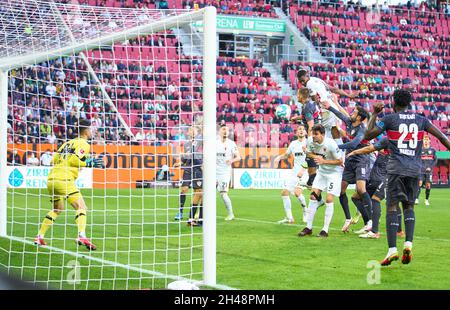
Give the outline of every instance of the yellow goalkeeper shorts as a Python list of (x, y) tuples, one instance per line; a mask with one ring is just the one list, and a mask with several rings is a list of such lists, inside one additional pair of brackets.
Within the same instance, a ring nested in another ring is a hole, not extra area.
[(52, 197), (51, 200), (53, 202), (58, 201), (62, 199), (66, 199), (71, 204), (81, 198), (83, 198), (79, 190), (76, 186), (74, 181), (54, 180), (47, 180), (47, 187), (49, 195)]

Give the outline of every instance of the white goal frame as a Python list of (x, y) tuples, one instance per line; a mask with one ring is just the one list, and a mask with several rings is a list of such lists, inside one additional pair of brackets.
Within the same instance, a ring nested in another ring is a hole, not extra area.
[(8, 177), (6, 169), (7, 163), (7, 123), (8, 101), (8, 74), (9, 70), (26, 65), (36, 64), (51, 59), (54, 55), (66, 56), (96, 48), (101, 45), (111, 44), (135, 36), (140, 36), (165, 30), (177, 26), (190, 23), (194, 20), (202, 20), (205, 25), (203, 35), (204, 42), (203, 51), (203, 144), (203, 196), (204, 214), (203, 237), (203, 284), (209, 286), (216, 286), (216, 156), (215, 152), (216, 144), (216, 51), (217, 47), (216, 32), (216, 8), (211, 6), (202, 9), (173, 16), (129, 29), (108, 34), (103, 37), (87, 40), (82, 42), (77, 41), (70, 45), (54, 50), (50, 50), (37, 53), (10, 57), (0, 58), (0, 187), (0, 237), (14, 237), (7, 234), (7, 195)]

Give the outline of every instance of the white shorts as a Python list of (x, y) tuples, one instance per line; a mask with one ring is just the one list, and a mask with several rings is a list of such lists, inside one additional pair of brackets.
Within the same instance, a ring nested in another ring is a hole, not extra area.
[(229, 184), (230, 182), (231, 176), (227, 175), (218, 175), (216, 179), (216, 183), (217, 189), (219, 192), (228, 192), (229, 188)]
[(292, 194), (294, 194), (296, 188), (300, 188), (305, 187), (309, 177), (307, 172), (308, 171), (304, 170), (303, 171), (302, 177), (298, 177), (293, 171), (289, 178), (285, 180), (284, 185), (284, 189), (288, 191)]
[(331, 194), (337, 197), (341, 196), (340, 195), (341, 190), (342, 174), (338, 172), (337, 172), (330, 174), (326, 174), (322, 173), (319, 171), (316, 176), (312, 185), (313, 190), (314, 189), (318, 189), (322, 191), (326, 191), (329, 194)]
[(324, 126), (325, 130), (325, 137), (329, 138), (333, 138), (332, 135), (332, 128), (337, 126), (337, 122), (338, 120), (334, 113), (329, 112), (330, 114), (327, 118), (326, 120), (322, 120), (321, 124)]

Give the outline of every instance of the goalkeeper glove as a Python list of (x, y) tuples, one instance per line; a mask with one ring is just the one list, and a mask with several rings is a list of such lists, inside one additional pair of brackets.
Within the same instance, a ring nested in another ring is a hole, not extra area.
[(104, 168), (104, 166), (103, 159), (97, 158), (89, 158), (85, 160), (86, 166), (86, 167), (103, 168)]

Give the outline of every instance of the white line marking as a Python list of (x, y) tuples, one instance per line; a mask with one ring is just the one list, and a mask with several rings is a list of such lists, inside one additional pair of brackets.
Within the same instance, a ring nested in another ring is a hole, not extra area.
[[(89, 254), (83, 254), (70, 251), (50, 246), (46, 246), (42, 248), (47, 250), (58, 252), (76, 257), (93, 261), (106, 265), (123, 268), (124, 269), (134, 271), (141, 273), (151, 275), (160, 278), (165, 278), (173, 280), (183, 280), (192, 282), (197, 285), (203, 285), (202, 281), (198, 281), (189, 279), (183, 277), (165, 274), (155, 271), (143, 269), (141, 268), (123, 264), (94, 257)], [(8, 236), (4, 237), (14, 241), (21, 242), (27, 244), (35, 246), (34, 242), (25, 239), (12, 236)], [(237, 290), (237, 288), (230, 287), (225, 285), (217, 284), (209, 287), (215, 288), (221, 290)]]

